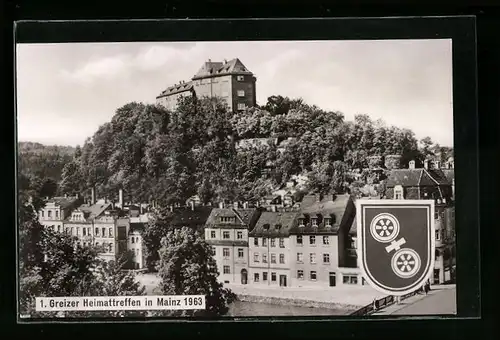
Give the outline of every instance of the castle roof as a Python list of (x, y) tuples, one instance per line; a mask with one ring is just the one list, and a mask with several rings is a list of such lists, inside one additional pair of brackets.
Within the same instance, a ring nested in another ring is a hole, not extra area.
[(245, 74), (252, 75), (253, 73), (248, 70), (238, 58), (236, 58), (226, 62), (213, 62), (210, 60), (204, 63), (197, 73), (193, 76), (192, 80), (203, 78), (212, 77), (221, 75), (234, 74)]
[(158, 98), (171, 95), (180, 93), (190, 91), (193, 89), (193, 83), (190, 81), (186, 82), (184, 82), (169, 87), (160, 93), (160, 95), (156, 97)]

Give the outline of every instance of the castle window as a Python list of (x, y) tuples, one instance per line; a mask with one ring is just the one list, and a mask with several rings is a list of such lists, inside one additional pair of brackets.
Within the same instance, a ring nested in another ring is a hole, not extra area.
[(245, 95), (245, 91), (243, 90), (238, 90), (237, 93), (238, 97), (244, 97)]
[(244, 76), (242, 75), (238, 75), (237, 77), (237, 81), (244, 81)]

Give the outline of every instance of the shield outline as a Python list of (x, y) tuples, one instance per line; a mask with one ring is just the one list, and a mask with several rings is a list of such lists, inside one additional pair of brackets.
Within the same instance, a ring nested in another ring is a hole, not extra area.
[[(358, 258), (358, 264), (363, 277), (371, 287), (387, 295), (400, 296), (410, 293), (420, 288), (432, 275), (435, 264), (435, 223), (434, 219), (435, 209), (435, 200), (398, 200), (376, 199), (358, 199), (356, 202), (356, 211)], [(387, 286), (377, 282), (368, 275), (369, 270), (365, 264), (365, 254), (364, 249), (365, 231), (362, 223), (365, 216), (363, 207), (371, 206), (379, 208), (383, 208), (389, 205), (393, 208), (401, 208), (408, 207), (413, 208), (418, 207), (427, 208), (429, 211), (428, 217), (429, 223), (428, 223), (430, 242), (428, 242), (429, 254), (428, 259), (426, 264), (427, 268), (423, 275), (417, 281), (402, 289), (394, 290)]]

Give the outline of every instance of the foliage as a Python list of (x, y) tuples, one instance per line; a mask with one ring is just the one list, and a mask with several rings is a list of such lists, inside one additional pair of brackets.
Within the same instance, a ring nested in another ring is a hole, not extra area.
[(167, 234), (161, 241), (162, 247), (160, 251), (160, 268), (159, 272), (161, 279), (160, 287), (164, 295), (204, 295), (206, 298), (206, 310), (194, 310), (174, 311), (170, 313), (171, 315), (182, 316), (220, 316), (226, 314), (228, 310), (228, 305), (235, 299), (235, 295), (228, 289), (223, 288), (223, 285), (217, 281), (218, 274), (216, 263), (211, 254), (211, 246), (205, 242), (199, 234), (191, 228), (183, 227), (183, 228), (170, 231)]
[[(221, 98), (183, 98), (174, 112), (167, 111), (163, 107), (133, 102), (118, 108), (111, 121), (103, 125), (82, 147), (75, 150), (73, 159), (64, 167), (60, 191), (70, 194), (96, 186), (99, 194), (114, 199), (119, 188), (124, 189), (125, 201), (149, 201), (154, 198), (159, 205), (184, 204), (189, 197), (198, 194), (204, 203), (226, 200), (254, 200), (283, 185), (294, 175), (305, 174), (316, 176), (312, 189), (321, 191), (330, 189), (338, 192), (348, 190), (354, 179), (344, 173), (368, 168), (369, 156), (400, 155), (402, 167), (413, 159), (419, 162), (429, 156), (445, 159), (452, 155), (452, 149), (433, 144), (429, 138), (419, 144), (411, 130), (388, 126), (382, 120), (372, 121), (367, 114), (357, 115), (353, 121), (345, 121), (342, 113), (323, 110), (315, 106), (306, 104), (302, 99), (293, 99), (272, 95), (264, 106), (233, 113)], [(269, 147), (258, 147), (248, 150), (240, 150), (235, 146), (241, 139), (264, 138), (270, 141)], [(318, 169), (323, 169), (329, 173), (320, 174)]]

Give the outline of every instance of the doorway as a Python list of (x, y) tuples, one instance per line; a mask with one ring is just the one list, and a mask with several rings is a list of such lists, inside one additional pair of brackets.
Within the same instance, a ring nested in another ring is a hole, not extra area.
[(286, 287), (287, 285), (287, 279), (286, 275), (280, 275), (280, 286)]
[(247, 284), (247, 280), (248, 274), (246, 269), (242, 269), (241, 272), (241, 284)]
[(332, 287), (336, 286), (336, 276), (335, 272), (330, 272), (329, 275), (329, 286)]
[(439, 284), (441, 283), (440, 280), (440, 269), (434, 269), (434, 282), (435, 284)]

